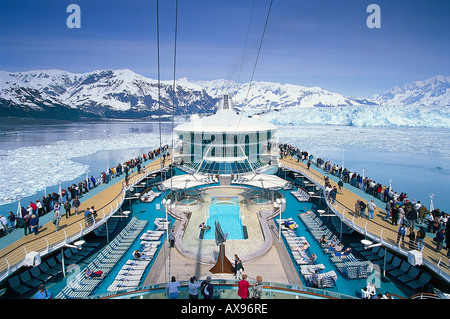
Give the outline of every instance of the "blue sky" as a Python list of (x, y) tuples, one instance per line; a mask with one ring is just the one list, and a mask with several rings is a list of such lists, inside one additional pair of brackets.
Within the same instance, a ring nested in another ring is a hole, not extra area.
[[(385, 91), (394, 86), (428, 78), (440, 74), (450, 76), (450, 1), (426, 0), (274, 0), (254, 80), (316, 86), (348, 96), (364, 97)], [(102, 69), (128, 69), (151, 78), (157, 78), (156, 33), (156, 0), (13, 0), (0, 0), (0, 69), (11, 72), (44, 69), (59, 69), (79, 73)], [(270, 0), (256, 0), (243, 69), (239, 76), (253, 0), (179, 0), (179, 9), (176, 78), (186, 77), (195, 80), (228, 79), (243, 82), (250, 80)], [(173, 80), (173, 68), (175, 0), (159, 0), (161, 80)], [(366, 26), (367, 6), (373, 3), (381, 7), (381, 29), (371, 29)], [(68, 4), (77, 3), (81, 9), (81, 29), (69, 29), (66, 24)]]

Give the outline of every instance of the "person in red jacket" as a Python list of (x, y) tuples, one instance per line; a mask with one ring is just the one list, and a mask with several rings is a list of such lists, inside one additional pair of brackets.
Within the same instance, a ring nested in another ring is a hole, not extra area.
[(247, 279), (247, 275), (245, 274), (243, 274), (242, 278), (243, 279), (238, 282), (238, 296), (242, 298), (243, 299), (247, 299), (249, 295), (249, 289), (250, 285), (248, 281), (245, 279)]

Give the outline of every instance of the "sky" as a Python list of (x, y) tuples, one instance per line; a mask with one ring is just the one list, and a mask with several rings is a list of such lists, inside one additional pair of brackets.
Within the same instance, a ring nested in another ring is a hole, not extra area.
[[(251, 79), (271, 0), (179, 0), (176, 51), (176, 67), (174, 73), (175, 31), (175, 0), (25, 0), (0, 0), (0, 70), (11, 72), (52, 69), (81, 73), (107, 69), (128, 69), (155, 80), (158, 76), (157, 33), (157, 3), (159, 10), (159, 55), (161, 80), (171, 80), (185, 77), (194, 80), (225, 79), (245, 83)], [(273, 0), (267, 26), (253, 80), (294, 84), (310, 87), (315, 86), (347, 96), (363, 98), (386, 91), (394, 86), (422, 80), (438, 75), (450, 76), (450, 0)], [(67, 19), (74, 12), (66, 10), (72, 3), (80, 7), (80, 28), (68, 28)], [(379, 6), (380, 28), (368, 28), (367, 19), (373, 12), (366, 12), (371, 3)]]

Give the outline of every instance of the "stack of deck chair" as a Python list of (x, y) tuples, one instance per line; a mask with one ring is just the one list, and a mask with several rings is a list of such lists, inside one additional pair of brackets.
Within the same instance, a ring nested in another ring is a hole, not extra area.
[[(338, 276), (334, 270), (333, 270), (323, 273), (318, 273), (318, 288), (329, 288), (334, 286)], [(312, 274), (307, 274), (309, 275), (305, 275), (305, 279), (308, 284), (308, 285), (312, 286), (314, 285), (312, 281)]]
[(298, 188), (298, 189), (294, 191), (290, 191), (293, 196), (299, 201), (301, 202), (305, 202), (309, 201), (310, 197), (309, 193), (307, 193), (304, 189), (300, 188)]

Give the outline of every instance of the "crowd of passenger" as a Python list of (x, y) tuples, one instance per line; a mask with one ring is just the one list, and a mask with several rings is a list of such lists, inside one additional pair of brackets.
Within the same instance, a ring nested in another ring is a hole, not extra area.
[[(366, 193), (378, 199), (386, 204), (384, 208), (385, 214), (383, 220), (399, 227), (399, 236), (398, 243), (403, 245), (403, 238), (406, 237), (410, 239), (410, 247), (416, 247), (421, 250), (426, 233), (430, 233), (436, 243), (436, 251), (440, 252), (445, 243), (448, 250), (448, 256), (450, 259), (450, 236), (445, 235), (449, 232), (448, 214), (439, 208), (433, 208), (431, 212), (424, 204), (414, 198), (409, 198), (408, 194), (404, 192), (397, 193), (391, 187), (356, 172), (352, 172), (346, 168), (332, 163), (321, 158), (316, 158), (311, 154), (294, 146), (287, 144), (279, 144), (280, 159), (289, 156), (297, 160), (297, 162), (307, 162), (308, 170), (312, 163), (326, 172), (324, 180), (325, 198), (334, 205), (337, 194), (342, 194), (342, 190), (344, 183), (360, 189)], [(354, 211), (355, 217), (365, 217), (366, 207), (368, 211), (368, 218), (373, 219), (376, 206), (373, 200), (366, 203), (362, 200), (357, 200)], [(332, 175), (339, 178), (338, 185), (339, 189), (332, 186), (327, 175)], [(407, 229), (406, 233), (403, 228)]]
[[(10, 211), (7, 216), (0, 215), (0, 237), (4, 237), (18, 228), (24, 228), (24, 236), (34, 233), (36, 236), (39, 231), (39, 218), (51, 212), (55, 213), (52, 220), (57, 230), (59, 230), (59, 222), (62, 215), (60, 210), (64, 209), (66, 218), (71, 217), (71, 211), (73, 208), (73, 214), (79, 215), (78, 209), (81, 203), (80, 200), (85, 194), (102, 184), (106, 184), (115, 178), (125, 174), (125, 180), (128, 181), (128, 176), (135, 167), (139, 173), (144, 162), (151, 160), (161, 155), (165, 158), (168, 145), (166, 145), (149, 151), (110, 168), (106, 171), (102, 171), (97, 178), (92, 175), (88, 178), (72, 184), (66, 188), (61, 189), (61, 192), (52, 192), (33, 201), (30, 201), (27, 206), (21, 206), (16, 212)], [(86, 222), (92, 222), (92, 218), (96, 217), (96, 211), (94, 207), (86, 209), (83, 213), (85, 217)]]
[[(263, 284), (261, 275), (256, 276), (256, 282), (252, 285), (249, 283), (247, 275), (243, 273), (244, 269), (242, 262), (235, 253), (233, 268), (235, 279), (238, 280), (238, 287), (237, 296), (242, 299), (260, 299), (263, 291)], [(196, 276), (191, 276), (188, 285), (189, 295), (189, 299), (198, 299), (200, 294), (205, 299), (212, 299), (214, 292), (214, 286), (212, 282), (211, 276), (207, 276), (205, 280), (200, 283)], [(168, 291), (168, 295), (169, 299), (178, 299), (179, 295), (179, 289), (181, 286), (180, 282), (176, 280), (176, 276), (172, 276), (171, 281), (167, 283), (166, 287)]]

